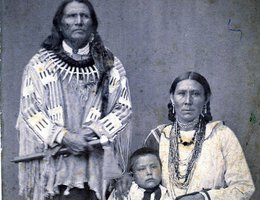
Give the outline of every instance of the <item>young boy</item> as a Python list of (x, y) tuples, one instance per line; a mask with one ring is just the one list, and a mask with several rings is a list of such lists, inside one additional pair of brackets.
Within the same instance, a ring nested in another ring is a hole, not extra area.
[[(128, 196), (123, 199), (125, 200), (170, 200), (167, 190), (161, 184), (160, 186), (161, 180), (161, 162), (157, 151), (146, 147), (134, 151), (130, 158), (129, 165), (129, 172), (133, 177), (133, 181), (129, 191)], [(117, 200), (114, 190), (110, 196), (109, 200)]]

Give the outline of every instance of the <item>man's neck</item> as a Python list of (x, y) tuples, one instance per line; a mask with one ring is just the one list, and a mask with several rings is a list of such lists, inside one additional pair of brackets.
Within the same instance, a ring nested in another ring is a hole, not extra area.
[(70, 46), (70, 44), (66, 43), (68, 42), (64, 40), (62, 43), (62, 46), (65, 52), (66, 52), (71, 56), (72, 54), (87, 55), (89, 52), (89, 45), (88, 43), (84, 46), (81, 48), (76, 49)]
[(64, 41), (65, 41), (68, 46), (72, 49), (74, 53), (77, 53), (79, 49), (81, 49), (85, 47), (88, 43), (88, 40), (82, 41), (70, 41), (65, 39)]

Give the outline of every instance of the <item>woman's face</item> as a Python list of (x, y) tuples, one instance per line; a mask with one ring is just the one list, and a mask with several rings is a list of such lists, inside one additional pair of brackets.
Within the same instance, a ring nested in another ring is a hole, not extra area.
[(179, 121), (183, 123), (187, 123), (192, 121), (197, 118), (201, 114), (203, 107), (206, 103), (206, 99), (204, 89), (202, 85), (198, 82), (194, 80), (190, 80), (188, 79), (179, 82), (176, 87), (174, 94), (171, 94), (171, 101), (174, 105), (174, 108), (176, 113), (176, 117)]

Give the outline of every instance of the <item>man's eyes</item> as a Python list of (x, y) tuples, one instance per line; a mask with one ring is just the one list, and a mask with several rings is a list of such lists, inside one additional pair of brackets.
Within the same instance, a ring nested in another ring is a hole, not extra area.
[(185, 92), (184, 91), (180, 91), (176, 93), (179, 95), (185, 95)]
[(67, 14), (67, 17), (70, 18), (74, 18), (78, 16), (79, 16), (83, 18), (90, 18), (89, 15), (85, 14), (78, 14), (74, 13), (76, 14)]

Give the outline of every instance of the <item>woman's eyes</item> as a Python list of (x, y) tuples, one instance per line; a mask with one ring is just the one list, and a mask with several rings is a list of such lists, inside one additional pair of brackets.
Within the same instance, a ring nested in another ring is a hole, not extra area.
[[(191, 91), (190, 95), (194, 96), (197, 97), (195, 96), (200, 96), (201, 93), (196, 91), (192, 92)], [(185, 96), (187, 92), (183, 91), (180, 91), (176, 93), (181, 96)]]
[(199, 96), (200, 94), (200, 92), (194, 92), (193, 95), (195, 96)]

